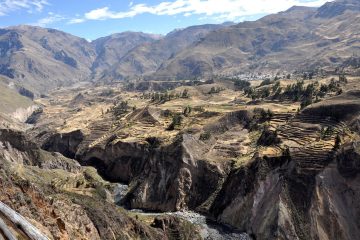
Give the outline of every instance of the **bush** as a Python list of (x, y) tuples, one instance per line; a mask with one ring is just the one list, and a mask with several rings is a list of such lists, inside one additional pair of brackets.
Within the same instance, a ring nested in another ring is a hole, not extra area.
[(111, 89), (105, 89), (107, 90), (103, 90), (99, 95), (105, 97), (106, 97), (110, 96), (114, 94), (114, 91)]
[(172, 122), (168, 127), (167, 130), (171, 131), (175, 129), (177, 127), (181, 125), (182, 121), (182, 117), (179, 113), (175, 113), (177, 114), (173, 115)]
[(277, 133), (278, 132), (270, 130), (269, 127), (265, 126), (260, 137), (259, 138), (257, 142), (258, 145), (267, 146), (276, 145), (280, 143), (282, 141), (278, 138)]
[(196, 106), (195, 108), (194, 106), (194, 111), (199, 112), (205, 112), (205, 108), (202, 106)]
[(224, 88), (216, 87), (218, 88), (212, 87), (208, 93), (209, 94), (210, 94), (221, 93), (219, 92), (226, 90)]
[(191, 114), (192, 110), (191, 106), (188, 106), (184, 108), (183, 115), (187, 117), (188, 116)]
[(309, 105), (313, 103), (312, 98), (313, 97), (306, 97), (306, 98), (302, 100), (300, 107), (302, 109)]
[(126, 113), (127, 113), (127, 112), (129, 108), (129, 106), (127, 101), (121, 101), (120, 103), (115, 105), (112, 110), (115, 116), (120, 116)]
[(260, 108), (255, 108), (254, 111), (254, 119), (259, 121), (260, 122), (270, 121), (273, 116), (273, 113), (269, 108), (266, 112), (264, 109)]
[(172, 114), (171, 110), (167, 109), (163, 111), (162, 111), (161, 115), (164, 117), (168, 117), (172, 116)]
[(267, 79), (263, 80), (260, 85), (260, 86), (264, 86), (269, 85), (273, 83), (268, 77)]
[(243, 90), (250, 87), (250, 85), (251, 85), (249, 81), (236, 79), (237, 80), (233, 80), (234, 84), (235, 90)]
[(181, 95), (181, 98), (189, 98), (190, 97), (187, 89), (184, 89), (184, 90)]
[(211, 137), (211, 133), (207, 131), (205, 132), (200, 134), (200, 135), (199, 139), (203, 141), (209, 140)]

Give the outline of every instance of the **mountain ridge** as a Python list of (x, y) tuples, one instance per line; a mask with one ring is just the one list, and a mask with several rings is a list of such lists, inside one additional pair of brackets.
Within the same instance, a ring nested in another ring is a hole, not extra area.
[(357, 22), (360, 18), (360, 5), (358, 1), (342, 0), (327, 3), (318, 8), (295, 6), (285, 11), (268, 15), (256, 21), (247, 21), (237, 24), (230, 23), (218, 24), (206, 24), (175, 30), (163, 36), (137, 32), (128, 32), (118, 33), (89, 42), (86, 40), (58, 30), (22, 25), (0, 29), (0, 74), (5, 76), (18, 85), (39, 94), (61, 86), (66, 86), (82, 81), (105, 82), (120, 81), (128, 79), (163, 80), (206, 78), (216, 75), (235, 76), (249, 72), (268, 73), (273, 74), (280, 71), (291, 72), (300, 71), (316, 71), (320, 69), (336, 69), (349, 59), (360, 54), (358, 36), (360, 32)]
[[(355, 24), (349, 24), (360, 17), (360, 11), (350, 6), (360, 6), (358, 3), (346, 2), (330, 2), (317, 9), (316, 8), (294, 7), (286, 11), (266, 16), (257, 21), (240, 23), (232, 27), (210, 33), (203, 41), (180, 53), (176, 57), (165, 62), (152, 78), (158, 78), (166, 75), (175, 76), (179, 79), (193, 77), (204, 77), (218, 74), (231, 76), (250, 71), (263, 72), (276, 72), (280, 70), (291, 72), (295, 70), (314, 70), (318, 67), (336, 65), (335, 58), (337, 62), (344, 61), (341, 57), (349, 57), (354, 53), (360, 54), (356, 40), (356, 34), (360, 31)], [(337, 12), (332, 18), (321, 18), (326, 12), (333, 15), (333, 7), (342, 6), (346, 10)]]

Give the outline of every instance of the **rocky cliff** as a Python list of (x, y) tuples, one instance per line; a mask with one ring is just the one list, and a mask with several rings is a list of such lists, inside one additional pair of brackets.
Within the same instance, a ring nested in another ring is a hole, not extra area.
[[(112, 136), (84, 149), (79, 148), (75, 156), (81, 164), (94, 166), (103, 177), (110, 180), (129, 184), (129, 190), (119, 203), (129, 209), (139, 208), (150, 211), (162, 211), (194, 210), (212, 217), (218, 221), (248, 233), (256, 239), (355, 239), (359, 237), (358, 214), (360, 207), (354, 199), (358, 198), (359, 190), (357, 186), (359, 182), (358, 173), (357, 148), (355, 143), (341, 147), (336, 142), (337, 135), (346, 140), (350, 135), (348, 127), (342, 120), (352, 122), (357, 112), (351, 112), (346, 118), (338, 119), (327, 110), (325, 116), (322, 109), (340, 100), (345, 107), (344, 99), (351, 97), (355, 99), (357, 95), (352, 92), (311, 106), (298, 115), (276, 115), (268, 119), (261, 116), (261, 110), (232, 112), (198, 130), (185, 131), (176, 135), (169, 144), (154, 144), (155, 141), (126, 142)], [(236, 137), (240, 143), (239, 149), (246, 147), (244, 135), (249, 134), (263, 124), (269, 124), (276, 129), (280, 141), (269, 147), (259, 147), (255, 152), (251, 150), (246, 161), (240, 163), (235, 156), (234, 143), (225, 142), (231, 137)], [(54, 151), (62, 151), (64, 143), (68, 143), (68, 139), (57, 136), (57, 140), (52, 140)], [(333, 129), (313, 143), (314, 139), (319, 138), (320, 127)], [(199, 137), (205, 132), (211, 132), (210, 138)], [(290, 129), (299, 129), (298, 133)]]
[[(168, 229), (176, 228), (179, 235), (196, 236), (198, 230), (176, 218), (164, 223), (160, 229), (156, 223), (153, 228), (130, 217), (123, 211), (115, 206), (111, 194), (113, 186), (101, 179), (93, 168), (83, 168), (75, 161), (64, 157), (58, 153), (47, 152), (38, 148), (36, 144), (30, 141), (23, 132), (3, 128), (0, 132), (0, 201), (4, 203), (24, 217), (40, 232), (50, 239), (164, 239), (172, 237), (174, 232)], [(30, 237), (25, 233), (10, 219), (0, 214), (0, 220), (5, 221), (5, 225), (1, 226), (2, 230), (6, 228), (12, 236), (26, 239)]]

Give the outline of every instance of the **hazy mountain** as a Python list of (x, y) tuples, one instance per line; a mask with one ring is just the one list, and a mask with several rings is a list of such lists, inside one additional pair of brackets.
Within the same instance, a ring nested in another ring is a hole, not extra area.
[(179, 79), (215, 74), (226, 74), (231, 75), (244, 72), (256, 71), (257, 72), (285, 70), (289, 71), (313, 69), (320, 67), (333, 66), (338, 64), (355, 54), (360, 55), (360, 44), (359, 39), (360, 27), (358, 23), (360, 19), (360, 1), (338, 1), (326, 4), (318, 9), (302, 7), (294, 7), (284, 12), (267, 16), (255, 22), (244, 22), (234, 26), (211, 32), (205, 38), (182, 51), (172, 58), (164, 62), (155, 75), (156, 79), (163, 76), (175, 76)]
[(93, 72), (94, 74), (93, 78), (97, 79), (107, 74), (108, 70), (115, 64), (131, 50), (136, 47), (142, 44), (155, 42), (154, 41), (162, 38), (162, 36), (137, 32), (125, 32), (111, 35), (106, 37), (100, 38), (92, 42), (92, 44), (95, 48), (97, 55), (97, 57), (92, 67)]
[(31, 90), (41, 92), (58, 86), (65, 85), (88, 79), (91, 73), (90, 69), (95, 58), (96, 54), (91, 44), (85, 40), (57, 30), (49, 29), (44, 29), (39, 27), (23, 26), (17, 26), (0, 30), (0, 74), (4, 75), (16, 82)]
[(0, 29), (0, 74), (9, 78), (15, 83), (39, 94), (55, 87), (70, 85), (77, 82), (93, 80), (98, 81), (117, 80), (129, 76), (139, 75), (156, 71), (161, 64), (171, 56), (202, 38), (212, 31), (230, 25), (229, 23), (222, 25), (210, 25), (196, 26), (172, 32), (165, 37), (157, 35), (132, 32), (120, 33), (98, 39), (90, 43), (84, 39), (56, 30), (29, 26), (17, 26), (4, 29)]
[(360, 54), (360, 43), (359, 39), (360, 27), (360, 2), (353, 0), (342, 0), (328, 3), (319, 8), (293, 7), (286, 11), (267, 16), (257, 21), (245, 22), (235, 25), (228, 23), (217, 25), (210, 24), (175, 30), (163, 37), (143, 33), (125, 32), (98, 39), (90, 43), (83, 39), (57, 30), (26, 26), (12, 27), (0, 30), (0, 74), (10, 78), (14, 82), (32, 91), (39, 93), (56, 87), (89, 80), (106, 82), (128, 78), (144, 77), (148, 79), (181, 79), (218, 74), (234, 75), (246, 72), (268, 72), (304, 70), (340, 66), (351, 58), (356, 61), (356, 56)]
[(229, 25), (229, 23), (222, 25), (210, 24), (190, 27), (173, 31), (160, 40), (150, 43), (146, 43), (138, 46), (127, 53), (124, 57), (120, 59), (119, 63), (113, 66), (110, 71), (110, 76), (106, 76), (114, 79), (121, 79), (127, 76), (131, 76), (147, 74), (154, 72), (160, 67), (163, 62), (182, 50), (183, 50), (192, 44), (199, 41), (212, 31), (223, 28)]

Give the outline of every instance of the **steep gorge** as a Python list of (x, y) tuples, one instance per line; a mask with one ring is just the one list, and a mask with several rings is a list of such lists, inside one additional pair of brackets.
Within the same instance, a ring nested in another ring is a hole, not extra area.
[[(302, 158), (295, 149), (285, 150), (278, 156), (269, 156), (256, 152), (245, 165), (237, 166), (230, 157), (227, 161), (212, 161), (204, 157), (209, 150), (208, 145), (198, 139), (199, 133), (190, 133), (182, 132), (169, 144), (155, 146), (148, 142), (125, 142), (111, 138), (81, 151), (75, 155), (81, 164), (95, 166), (103, 177), (112, 181), (129, 184), (129, 190), (120, 203), (130, 209), (139, 209), (162, 212), (188, 210), (197, 211), (249, 234), (257, 239), (335, 239), (353, 239), (359, 237), (358, 215), (359, 207), (356, 200), (359, 192), (358, 186), (358, 163), (355, 149), (345, 146), (336, 152), (331, 148), (327, 148), (317, 157), (317, 148), (313, 148), (314, 159), (308, 155)], [(214, 134), (221, 134), (239, 127), (248, 128), (254, 120), (254, 113), (247, 111), (229, 113), (217, 123), (204, 127)], [(321, 107), (306, 108), (303, 114), (294, 117), (287, 125), (297, 124), (300, 120), (309, 124), (336, 124), (328, 120), (329, 116), (322, 117)], [(64, 144), (70, 143), (66, 137), (63, 144), (60, 140), (53, 141), (52, 151), (62, 151)], [(307, 117), (306, 112), (313, 112), (313, 118)], [(299, 139), (306, 139), (306, 137), (298, 135)], [(290, 137), (285, 135), (283, 141)], [(307, 150), (312, 146), (304, 146)], [(325, 101), (321, 106), (327, 106)], [(355, 111), (351, 116), (357, 116)], [(314, 112), (320, 115), (315, 117)], [(354, 159), (350, 164), (349, 159)]]

